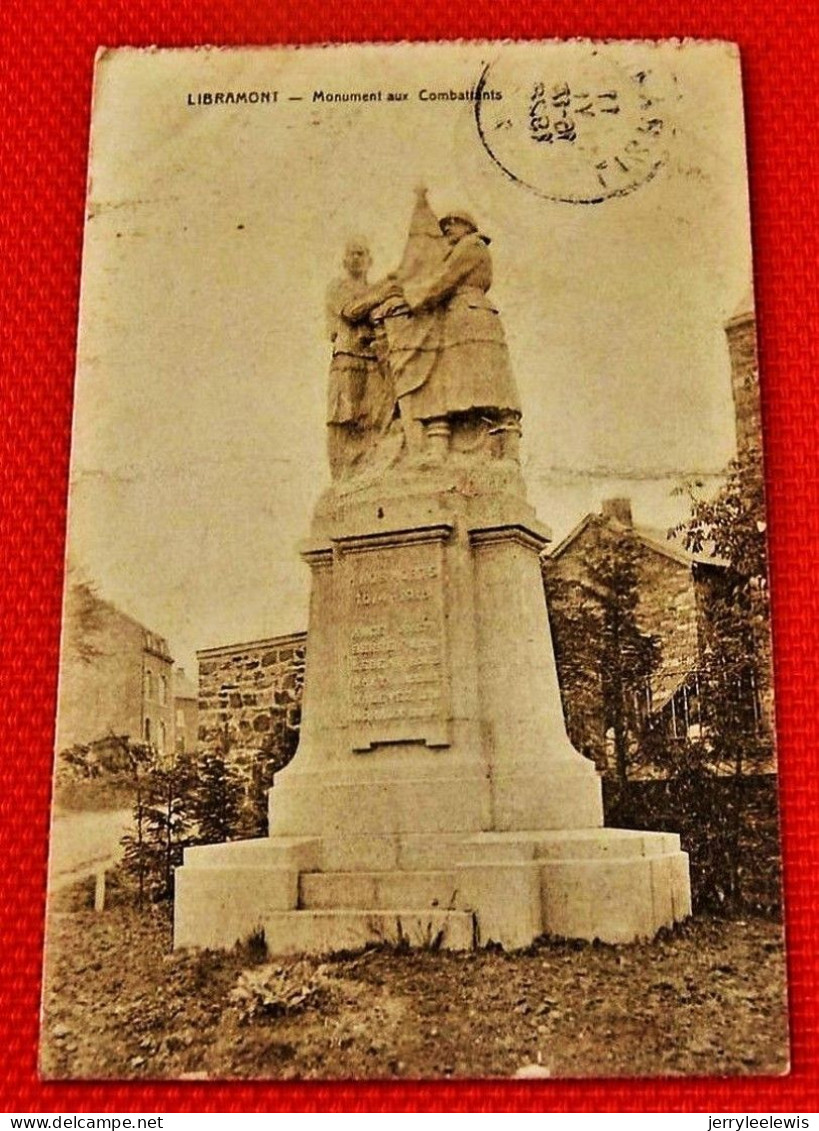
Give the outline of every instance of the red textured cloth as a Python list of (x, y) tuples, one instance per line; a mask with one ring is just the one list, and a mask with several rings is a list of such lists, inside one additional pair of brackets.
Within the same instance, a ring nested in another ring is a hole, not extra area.
[[(815, 126), (817, 43), (812, 6), (789, 0), (776, 6), (724, 0), (693, 6), (680, 0), (624, 0), (518, 5), (499, 0), (404, 5), (386, 0), (330, 7), (318, 0), (286, 4), (249, 0), (6, 0), (0, 20), (2, 271), (0, 294), (2, 417), (2, 707), (7, 711), (2, 734), (2, 964), (0, 1107), (3, 1111), (607, 1111), (817, 1111), (819, 1053), (817, 879), (816, 715), (807, 700), (817, 687), (817, 477), (814, 457), (817, 432), (816, 284), (819, 161)], [(783, 1079), (550, 1082), (247, 1084), (40, 1083), (36, 1071), (45, 883), (73, 374), (93, 56), (97, 45), (180, 45), (499, 37), (710, 37), (737, 40), (742, 47), (746, 90), (769, 495), (793, 1045), (793, 1074)]]

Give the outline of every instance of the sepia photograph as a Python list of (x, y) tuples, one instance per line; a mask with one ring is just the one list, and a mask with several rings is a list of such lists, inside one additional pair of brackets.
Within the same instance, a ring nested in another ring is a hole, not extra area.
[(569, 40), (257, 48), (99, 49), (95, 69), (73, 424), (39, 1066), (43, 1079), (227, 1080), (781, 1076), (790, 1070), (763, 459), (741, 63), (736, 45), (714, 41)]

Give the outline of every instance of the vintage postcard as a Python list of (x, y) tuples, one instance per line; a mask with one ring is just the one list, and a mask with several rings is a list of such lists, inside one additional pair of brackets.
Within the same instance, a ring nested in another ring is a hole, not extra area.
[(762, 453), (740, 59), (727, 42), (577, 42), (346, 45), (296, 49), (100, 49), (96, 64), (76, 386), (40, 1067), (48, 1079), (408, 1078), (783, 1074), (788, 1058)]

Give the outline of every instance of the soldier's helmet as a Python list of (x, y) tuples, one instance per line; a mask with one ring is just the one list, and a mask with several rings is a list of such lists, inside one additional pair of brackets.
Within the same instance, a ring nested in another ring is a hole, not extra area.
[(460, 221), (466, 224), (475, 232), (479, 231), (478, 225), (474, 217), (469, 211), (457, 208), (448, 211), (439, 219), (439, 227), (444, 230), (449, 221), (455, 220)]

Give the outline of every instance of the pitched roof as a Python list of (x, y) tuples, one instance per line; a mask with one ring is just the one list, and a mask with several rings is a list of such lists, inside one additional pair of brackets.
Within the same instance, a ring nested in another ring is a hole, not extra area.
[(668, 532), (661, 529), (636, 525), (629, 527), (612, 518), (604, 518), (601, 514), (591, 513), (585, 516), (559, 543), (545, 552), (545, 556), (551, 559), (555, 559), (562, 555), (583, 533), (593, 522), (604, 523), (612, 530), (618, 533), (631, 532), (643, 546), (689, 568), (693, 563), (722, 566), (727, 563), (714, 556), (703, 552), (694, 553), (686, 549), (678, 537), (669, 537)]
[(641, 526), (635, 528), (635, 533), (643, 543), (656, 551), (685, 564), (693, 563), (718, 566), (724, 566), (728, 564), (725, 560), (704, 551), (694, 552), (687, 549), (684, 544), (681, 536), (663, 529)]
[(164, 636), (123, 610), (113, 602), (100, 596), (92, 590), (94, 600), (98, 607), (105, 609), (108, 615), (112, 615), (125, 621), (142, 632), (145, 638), (145, 647), (157, 654), (167, 661), (172, 662), (168, 641)]

